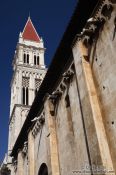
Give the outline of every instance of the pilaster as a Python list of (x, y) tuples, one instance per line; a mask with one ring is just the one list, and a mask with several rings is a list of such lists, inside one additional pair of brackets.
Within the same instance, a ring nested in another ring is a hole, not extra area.
[(47, 100), (45, 103), (45, 114), (48, 126), (49, 134), (50, 134), (49, 137), (50, 151), (51, 167), (51, 173), (54, 175), (60, 175), (59, 163), (58, 150), (57, 136), (56, 129), (55, 120), (55, 116), (52, 116), (50, 112), (51, 110), (52, 112), (52, 102), (51, 104), (50, 100)]
[(17, 167), (17, 175), (24, 175), (24, 164), (23, 155), (21, 150), (20, 149), (18, 153), (18, 157), (17, 164), (18, 162)]
[(35, 175), (35, 164), (34, 151), (34, 138), (32, 134), (32, 133), (31, 129), (30, 132), (28, 134), (28, 175)]
[[(93, 76), (91, 66), (89, 61), (89, 57), (87, 45), (86, 47), (81, 40), (79, 42), (78, 40), (78, 44), (76, 43), (74, 47), (73, 48), (73, 53), (75, 65), (76, 67), (78, 63), (78, 56), (77, 52), (80, 52), (81, 61), (83, 74), (84, 76), (85, 81), (88, 94), (91, 107), (92, 114), (96, 132), (98, 142), (100, 153), (101, 158), (102, 162), (102, 166), (108, 170), (114, 170), (111, 156), (109, 147), (103, 122), (103, 116), (101, 112), (100, 105), (97, 94), (96, 87), (95, 85)], [(78, 78), (78, 73), (76, 70), (76, 75)], [(104, 173), (108, 175), (108, 173), (106, 172)]]

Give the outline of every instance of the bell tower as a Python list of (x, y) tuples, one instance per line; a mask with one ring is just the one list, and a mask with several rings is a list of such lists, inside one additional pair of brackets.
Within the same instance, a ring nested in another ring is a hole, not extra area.
[(38, 34), (32, 22), (30, 17), (29, 17), (22, 33), (19, 34), (19, 40), (17, 44), (13, 62), (13, 72), (14, 70), (13, 77), (11, 83), (11, 94), (10, 115), (9, 132), (9, 136), (8, 153), (10, 154), (17, 138), (19, 134), (23, 124), (26, 118), (35, 96), (38, 90), (45, 75), (46, 71), (44, 60), (44, 54), (45, 50), (43, 41)]

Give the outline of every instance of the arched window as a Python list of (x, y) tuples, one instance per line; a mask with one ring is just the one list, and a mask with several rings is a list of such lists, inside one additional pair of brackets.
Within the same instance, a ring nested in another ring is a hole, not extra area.
[(48, 168), (46, 164), (44, 162), (40, 167), (38, 174), (39, 175), (48, 175)]
[(23, 100), (22, 98), (23, 102), (23, 106), (25, 103), (25, 87), (23, 87), (22, 90), (23, 91), (22, 94), (23, 94), (22, 96)]
[(24, 52), (24, 63), (26, 63), (26, 54)]
[(34, 65), (39, 65), (39, 56), (34, 55)]
[(29, 65), (29, 54), (27, 54), (27, 62)]
[(34, 55), (34, 65), (36, 65), (36, 55)]
[(28, 105), (28, 87), (26, 87), (26, 105)]
[(39, 65), (39, 56), (37, 56), (37, 65)]
[(23, 60), (24, 63), (29, 64), (29, 54), (24, 53)]
[(29, 78), (27, 77), (23, 77), (22, 80), (22, 104), (24, 105), (28, 105), (29, 103), (29, 88), (28, 90), (29, 86)]

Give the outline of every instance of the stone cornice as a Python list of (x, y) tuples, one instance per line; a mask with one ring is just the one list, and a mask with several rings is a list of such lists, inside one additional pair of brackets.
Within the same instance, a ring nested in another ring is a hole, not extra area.
[(43, 110), (42, 112), (38, 117), (34, 117), (36, 118), (31, 121), (34, 122), (35, 122), (33, 126), (32, 133), (32, 134), (34, 137), (35, 138), (38, 133), (43, 125), (45, 121), (45, 113)]
[(92, 14), (91, 18), (89, 18), (85, 26), (80, 34), (77, 34), (73, 42), (72, 47), (74, 47), (75, 43), (79, 41), (81, 39), (85, 45), (86, 46), (91, 45), (93, 42), (95, 38), (97, 33), (99, 33), (100, 29), (104, 28), (103, 27), (103, 26), (107, 20), (110, 20), (112, 12), (113, 12), (114, 5), (116, 5), (116, 1), (114, 0), (101, 0), (96, 7), (96, 9), (95, 9), (93, 14)]

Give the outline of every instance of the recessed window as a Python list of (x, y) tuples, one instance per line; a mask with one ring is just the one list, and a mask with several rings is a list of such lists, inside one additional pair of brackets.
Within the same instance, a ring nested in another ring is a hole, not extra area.
[(24, 63), (26, 63), (26, 54), (24, 52)]
[(36, 55), (34, 55), (34, 65), (36, 65)]
[(37, 65), (39, 65), (39, 56), (37, 56)]
[(34, 65), (39, 65), (39, 56), (34, 55)]
[(29, 54), (24, 53), (23, 58), (23, 62), (27, 64), (29, 64)]
[(23, 105), (28, 105), (29, 103), (29, 78), (25, 77), (23, 77), (22, 80), (22, 101)]
[(27, 62), (29, 65), (29, 54), (27, 54)]

